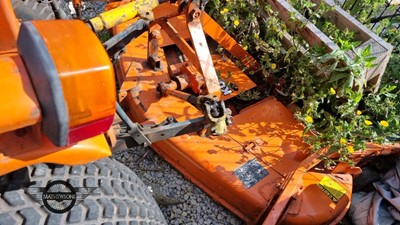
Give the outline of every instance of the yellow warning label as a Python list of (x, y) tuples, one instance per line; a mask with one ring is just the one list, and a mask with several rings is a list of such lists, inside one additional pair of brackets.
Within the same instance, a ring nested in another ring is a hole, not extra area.
[(326, 176), (321, 179), (321, 180), (318, 184), (318, 185), (321, 189), (333, 202), (337, 203), (340, 198), (346, 193), (346, 191), (341, 185), (336, 182), (331, 178), (327, 176)]

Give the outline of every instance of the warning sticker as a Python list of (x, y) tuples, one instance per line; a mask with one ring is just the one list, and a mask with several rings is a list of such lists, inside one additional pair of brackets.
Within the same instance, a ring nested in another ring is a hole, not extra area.
[(336, 182), (331, 178), (327, 176), (326, 176), (321, 179), (321, 180), (318, 184), (318, 185), (321, 189), (333, 202), (337, 203), (340, 198), (346, 193), (346, 191), (341, 185)]
[(270, 174), (269, 173), (255, 158), (251, 160), (250, 160), (235, 170), (234, 173), (242, 182), (246, 187), (248, 189), (253, 186), (266, 176)]

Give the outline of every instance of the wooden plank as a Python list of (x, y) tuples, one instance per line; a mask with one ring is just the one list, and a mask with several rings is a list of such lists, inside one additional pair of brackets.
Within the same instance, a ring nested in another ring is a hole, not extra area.
[[(339, 6), (335, 4), (332, 0), (322, 0), (328, 5), (334, 9), (328, 12), (323, 16), (328, 19), (340, 29), (344, 30), (346, 28), (356, 33), (358, 41), (366, 42), (372, 38), (375, 42), (379, 44), (388, 51), (392, 51), (393, 47), (377, 35), (372, 31), (366, 27), (356, 19), (350, 15)], [(312, 0), (315, 4), (320, 4), (321, 0)]]
[(392, 0), (390, 3), (390, 5), (400, 5), (400, 0)]
[(383, 75), (383, 73), (385, 69), (391, 54), (391, 52), (386, 49), (381, 45), (376, 43), (374, 39), (371, 38), (371, 39), (363, 43), (355, 49), (357, 51), (361, 50), (365, 48), (369, 45), (371, 45), (371, 56), (377, 57), (376, 58), (374, 63), (377, 64), (374, 68), (369, 69), (366, 74), (366, 80), (370, 80), (374, 77), (379, 75)]
[[(294, 44), (298, 44), (296, 45), (299, 46), (299, 50), (303, 55), (306, 51), (306, 49), (302, 46), (301, 46), (297, 43), (295, 43), (295, 41), (291, 35), (289, 33), (285, 32), (284, 33), (282, 39), (282, 43), (284, 46), (284, 47), (286, 50), (293, 46)], [(263, 18), (267, 18), (269, 17), (265, 10), (261, 8), (260, 10), (260, 14)]]
[[(287, 25), (290, 29), (295, 31), (299, 33), (310, 45), (322, 45), (326, 46), (328, 52), (338, 49), (340, 48), (332, 41), (321, 31), (313, 24), (309, 21), (294, 8), (285, 0), (267, 0), (267, 3), (271, 5), (272, 9), (279, 12), (279, 16)], [(304, 27), (299, 27), (294, 23), (289, 20), (291, 14), (294, 14), (295, 18), (305, 24)]]
[[(357, 39), (363, 42), (360, 46), (356, 48), (356, 51), (360, 50), (370, 45), (371, 47), (371, 56), (377, 57), (375, 61), (376, 66), (367, 70), (365, 76), (366, 80), (369, 81), (369, 85), (375, 85), (375, 91), (378, 90), (381, 78), (384, 73), (392, 51), (394, 46), (392, 46), (377, 35), (372, 31), (366, 27), (356, 19), (349, 14), (331, 0), (311, 0), (318, 5), (323, 1), (334, 10), (329, 11), (324, 14), (324, 17), (337, 26), (340, 30), (348, 29), (356, 33), (356, 39)], [(349, 51), (348, 54), (351, 58), (354, 58), (354, 52)]]
[[(369, 85), (375, 85), (377, 90), (379, 86), (379, 83), (384, 72), (392, 51), (393, 47), (346, 12), (337, 5), (331, 0), (311, 0), (318, 5), (323, 1), (329, 6), (331, 6), (333, 10), (327, 12), (324, 17), (337, 26), (340, 30), (348, 29), (356, 33), (356, 38), (362, 42), (361, 46), (355, 49), (357, 51), (371, 45), (371, 55), (376, 57), (375, 63), (377, 64), (374, 68), (368, 69), (365, 75), (366, 80), (369, 81)], [(311, 45), (320, 44), (326, 45), (327, 53), (340, 48), (313, 24), (309, 21), (285, 0), (265, 0), (275, 11), (279, 12), (279, 16), (287, 25), (290, 29), (300, 34), (304, 40)], [(285, 34), (283, 40), (284, 47), (289, 47), (293, 45), (293, 39), (289, 34)], [(299, 27), (295, 22), (289, 21), (290, 15), (294, 15), (297, 20), (301, 21), (304, 25), (303, 27)], [(346, 53), (350, 58), (354, 58), (356, 53), (351, 50)]]

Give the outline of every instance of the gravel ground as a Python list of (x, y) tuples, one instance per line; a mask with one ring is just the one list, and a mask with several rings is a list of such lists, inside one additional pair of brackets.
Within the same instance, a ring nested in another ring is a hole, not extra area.
[(228, 224), (237, 225), (245, 224), (243, 222), (219, 204), (209, 197), (199, 188), (186, 179), (176, 170), (164, 160), (157, 155), (151, 148), (137, 148), (135, 149), (129, 149), (114, 154), (113, 157), (123, 163), (135, 172), (148, 187), (152, 190), (153, 194), (169, 224), (207, 225), (211, 224), (216, 225)]
[[(226, 225), (224, 224), (240, 225), (244, 223), (218, 203), (213, 200), (209, 197), (199, 188), (186, 179), (176, 170), (164, 160), (157, 155), (151, 148), (137, 148), (133, 149), (129, 149), (114, 154), (113, 157), (121, 162), (134, 171), (151, 190), (169, 224), (206, 225)], [(84, 10), (81, 15), (86, 19), (92, 18), (104, 9), (105, 2), (88, 1), (84, 3)]]
[[(104, 11), (104, 7), (106, 6), (106, 2), (102, 1), (92, 1), (88, 0), (90, 1), (82, 1), (83, 6), (82, 17), (85, 19), (90, 19), (94, 17), (98, 14)], [(70, 4), (70, 9), (72, 9), (72, 4)]]

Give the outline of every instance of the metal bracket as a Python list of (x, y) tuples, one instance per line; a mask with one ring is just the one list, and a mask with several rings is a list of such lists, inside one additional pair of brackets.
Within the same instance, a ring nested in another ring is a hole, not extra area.
[(121, 106), (117, 103), (116, 107), (117, 109), (117, 113), (119, 116), (129, 128), (128, 134), (136, 141), (136, 145), (145, 147), (150, 145), (155, 142), (190, 133), (199, 131), (203, 129), (205, 121), (205, 118), (202, 117), (184, 121), (182, 122), (177, 122), (173, 117), (169, 117), (163, 122), (157, 125), (143, 126), (140, 125), (131, 121), (124, 111)]

